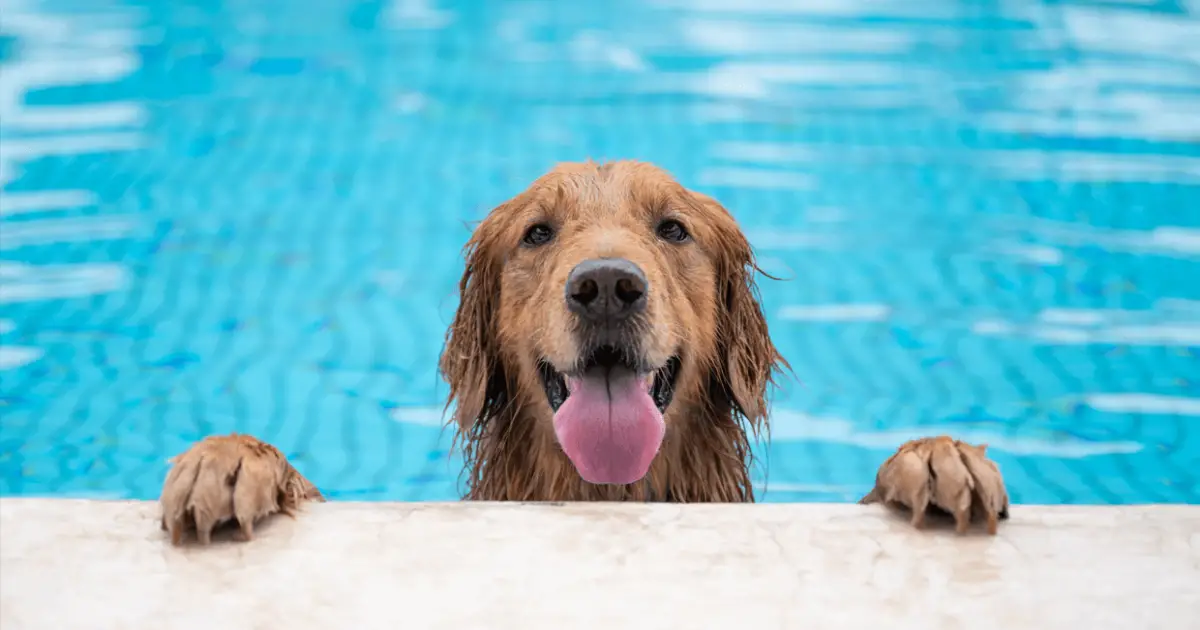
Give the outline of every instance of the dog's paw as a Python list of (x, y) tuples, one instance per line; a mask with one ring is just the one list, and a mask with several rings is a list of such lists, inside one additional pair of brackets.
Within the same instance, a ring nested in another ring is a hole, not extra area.
[(301, 503), (307, 500), (324, 500), (317, 488), (297, 471), (278, 449), (249, 435), (235, 434), (225, 436), (212, 436), (198, 442), (186, 451), (172, 459), (172, 466), (166, 478), (160, 500), (162, 511), (162, 528), (169, 533), (173, 544), (180, 545), (188, 531), (194, 531), (201, 544), (209, 544), (213, 528), (232, 519), (238, 523), (240, 540), (252, 540), (255, 522), (278, 511), (293, 516)]
[(986, 445), (975, 446), (944, 436), (910, 441), (903, 445), (879, 467), (875, 487), (859, 502), (864, 504), (881, 503), (910, 510), (912, 526), (921, 528), (930, 506), (940, 508), (954, 517), (957, 533), (964, 533), (973, 521), (985, 521), (989, 535), (997, 532), (998, 520), (1008, 519), (1009, 500), (1002, 476), (996, 464), (986, 456)]

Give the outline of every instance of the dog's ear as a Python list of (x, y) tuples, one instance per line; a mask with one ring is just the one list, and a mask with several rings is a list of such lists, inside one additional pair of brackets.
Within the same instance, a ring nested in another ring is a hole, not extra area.
[(507, 381), (497, 342), (498, 317), (503, 259), (497, 245), (501, 235), (500, 216), (504, 214), (505, 204), (492, 211), (476, 228), (464, 249), (465, 268), (459, 284), (460, 301), (452, 323), (447, 332), (445, 345), (440, 361), (440, 370), (450, 389), (447, 405), (456, 404), (453, 420), (462, 432), (467, 432), (499, 411), (507, 400)]
[(756, 426), (766, 421), (768, 388), (773, 384), (776, 371), (789, 366), (771, 341), (766, 320), (760, 305), (755, 275), (761, 271), (756, 264), (751, 246), (730, 213), (714, 199), (699, 193), (691, 193), (706, 209), (712, 220), (716, 266), (718, 310), (718, 348), (723, 358), (714, 375), (714, 395), (726, 397), (729, 405)]

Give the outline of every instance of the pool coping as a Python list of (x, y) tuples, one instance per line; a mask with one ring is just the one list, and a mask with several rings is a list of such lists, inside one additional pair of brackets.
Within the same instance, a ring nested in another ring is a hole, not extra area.
[(251, 544), (222, 540), (209, 547), (171, 547), (158, 525), (157, 502), (5, 498), (0, 500), (0, 626), (7, 630), (37, 629), (344, 628), (789, 628), (794, 627), (962, 629), (1011, 628), (1184, 628), (1200, 606), (1200, 506), (1016, 506), (996, 537), (977, 532), (960, 537), (944, 526), (919, 533), (880, 507), (839, 504), (680, 505), (647, 504), (333, 503), (308, 505), (298, 518), (277, 517), (262, 525)]

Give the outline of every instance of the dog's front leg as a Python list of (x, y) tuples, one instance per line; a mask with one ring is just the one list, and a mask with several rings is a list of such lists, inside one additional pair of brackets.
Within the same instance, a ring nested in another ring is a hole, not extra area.
[(227, 436), (211, 436), (192, 445), (188, 450), (172, 459), (172, 466), (166, 478), (160, 500), (162, 511), (162, 529), (168, 532), (173, 545), (181, 545), (187, 532), (194, 532), (202, 544), (209, 544), (213, 528), (224, 522), (237, 521), (239, 538), (246, 541), (252, 539), (256, 522), (279, 511), (293, 517), (300, 504), (309, 500), (323, 501), (323, 497), (314, 485), (298, 472), (278, 449), (249, 435), (231, 434)]
[(986, 454), (986, 445), (976, 446), (945, 436), (908, 441), (882, 464), (877, 474), (876, 485), (860, 502), (864, 504), (883, 503), (889, 507), (910, 510), (912, 526), (919, 528), (923, 526), (927, 511), (932, 505), (954, 516), (957, 533), (965, 533), (973, 521), (983, 521), (989, 534), (996, 534), (999, 520), (1008, 519), (1009, 501), (1003, 478), (998, 467)]

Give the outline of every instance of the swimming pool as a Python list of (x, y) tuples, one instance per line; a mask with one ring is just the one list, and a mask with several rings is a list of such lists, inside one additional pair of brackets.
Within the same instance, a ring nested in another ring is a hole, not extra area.
[(0, 494), (155, 498), (169, 458), (206, 433), (246, 431), (275, 443), (332, 497), (371, 500), (456, 499), (458, 469), (440, 420), (445, 387), (434, 371), (471, 222), (560, 160), (633, 157), (656, 162), (733, 209), (768, 271), (786, 280), (761, 282), (775, 341), (797, 372), (775, 398), (773, 442), (763, 449), (765, 501), (848, 501), (868, 490), (878, 463), (904, 438), (947, 431), (990, 444), (1018, 503), (1198, 502), (1200, 495), (1200, 120), (1200, 4), (1171, 2), (612, 0), (606, 3), (474, 0), (0, 1)]

